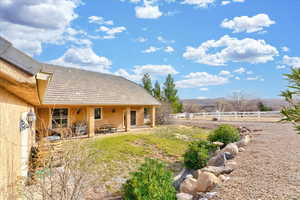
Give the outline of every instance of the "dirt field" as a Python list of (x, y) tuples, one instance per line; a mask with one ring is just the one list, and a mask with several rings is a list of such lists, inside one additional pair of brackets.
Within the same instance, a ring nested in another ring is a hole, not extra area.
[[(245, 126), (251, 129), (262, 129), (263, 131), (254, 133), (254, 138), (249, 146), (246, 147), (246, 151), (240, 153), (235, 159), (238, 165), (237, 169), (230, 175), (230, 180), (226, 182), (218, 188), (216, 189), (217, 195), (213, 200), (296, 200), (300, 200), (300, 135), (296, 134), (293, 128), (290, 124), (241, 122), (242, 123), (232, 122), (232, 124), (239, 126)], [(179, 123), (192, 124), (199, 126), (211, 128), (217, 126), (218, 123), (214, 122), (194, 122), (182, 121)]]

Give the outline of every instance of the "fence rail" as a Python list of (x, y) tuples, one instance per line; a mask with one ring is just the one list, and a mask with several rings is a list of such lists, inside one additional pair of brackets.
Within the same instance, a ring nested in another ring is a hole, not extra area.
[(263, 112), (257, 111), (255, 112), (211, 112), (191, 113), (185, 113), (171, 114), (170, 117), (174, 119), (191, 119), (189, 120), (198, 119), (205, 119), (209, 120), (213, 119), (220, 120), (266, 120), (271, 119), (276, 120), (280, 119), (281, 115), (280, 116), (280, 111), (273, 111)]

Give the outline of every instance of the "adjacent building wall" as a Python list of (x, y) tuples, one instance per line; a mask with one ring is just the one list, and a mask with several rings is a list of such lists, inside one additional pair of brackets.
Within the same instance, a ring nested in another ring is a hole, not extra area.
[[(15, 191), (14, 186), (18, 176), (20, 176), (20, 138), (20, 121), (21, 113), (30, 111), (30, 109), (34, 109), (32, 106), (26, 103), (22, 100), (0, 87), (0, 157), (2, 161), (0, 167), (0, 199), (17, 199), (12, 196)], [(29, 140), (29, 144), (32, 144), (32, 140), (34, 135), (33, 132)]]

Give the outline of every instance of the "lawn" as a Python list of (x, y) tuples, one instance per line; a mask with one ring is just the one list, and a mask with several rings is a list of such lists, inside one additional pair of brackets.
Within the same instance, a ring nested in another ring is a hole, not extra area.
[(151, 131), (128, 133), (129, 134), (115, 135), (104, 137), (94, 138), (87, 141), (84, 147), (92, 151), (97, 166), (97, 173), (102, 175), (99, 181), (108, 190), (112, 192), (118, 191), (121, 185), (132, 171), (136, 170), (146, 157), (157, 158), (167, 163), (170, 168), (175, 172), (178, 172), (182, 167), (183, 155), (190, 141), (201, 139), (206, 139), (209, 131), (194, 127), (178, 126), (163, 126), (151, 130)]

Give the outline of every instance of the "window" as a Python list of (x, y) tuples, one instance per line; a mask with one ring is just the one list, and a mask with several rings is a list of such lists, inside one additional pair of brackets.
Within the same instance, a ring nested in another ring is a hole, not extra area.
[(144, 119), (149, 119), (149, 108), (144, 108)]
[(52, 128), (64, 128), (68, 127), (68, 109), (66, 108), (62, 108), (64, 109), (52, 109)]
[(100, 108), (95, 108), (94, 117), (94, 119), (102, 119), (102, 109)]

